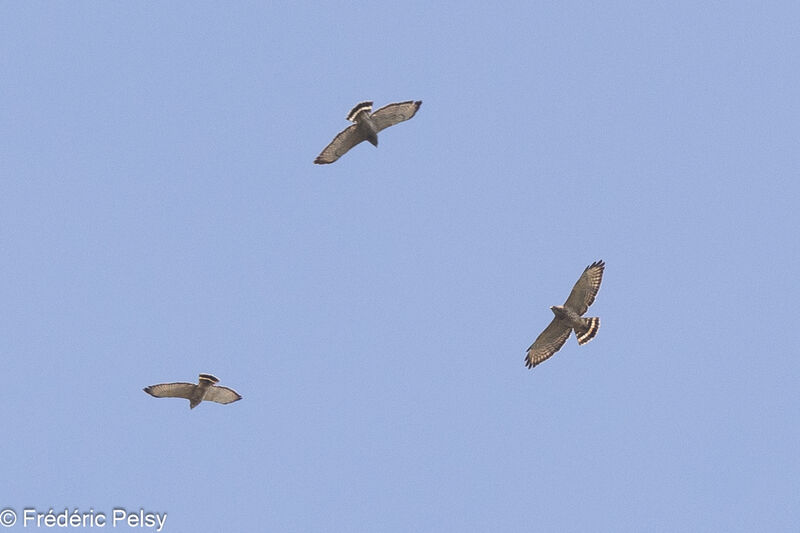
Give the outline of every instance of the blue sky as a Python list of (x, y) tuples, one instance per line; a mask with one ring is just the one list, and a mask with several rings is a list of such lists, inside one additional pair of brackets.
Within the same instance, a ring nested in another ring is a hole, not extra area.
[[(55, 3), (8, 2), (0, 5), (0, 270), (3, 433), (0, 467), (0, 508), (110, 513), (114, 507), (168, 514), (164, 531), (796, 531), (800, 525), (800, 362), (796, 339), (800, 110), (800, 9), (793, 3), (466, 3), (335, 3), (303, 6), (285, 2)], [(573, 336), (558, 354), (530, 372), (522, 364), (526, 348), (550, 320), (585, 266), (600, 258), (607, 262), (603, 286), (590, 313), (603, 319), (597, 338), (580, 348)], [(424, 101), (415, 119), (382, 132), (379, 149), (363, 142), (331, 166), (311, 164), (357, 101), (373, 100), (376, 106), (409, 99)], [(245, 398), (229, 406), (153, 399), (141, 388), (164, 381), (194, 381), (200, 372), (213, 373)]]

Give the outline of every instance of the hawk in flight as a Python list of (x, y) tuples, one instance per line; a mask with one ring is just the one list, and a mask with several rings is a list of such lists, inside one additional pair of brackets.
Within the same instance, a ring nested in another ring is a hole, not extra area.
[(389, 104), (372, 113), (372, 101), (357, 104), (349, 113), (346, 118), (354, 124), (339, 133), (313, 162), (317, 164), (328, 164), (334, 162), (356, 145), (367, 139), (376, 148), (378, 144), (377, 133), (400, 122), (408, 120), (414, 116), (421, 105), (422, 101), (409, 101)]
[(601, 260), (593, 263), (586, 268), (574, 286), (571, 293), (563, 306), (550, 306), (555, 317), (528, 349), (525, 361), (527, 367), (532, 368), (550, 357), (560, 349), (569, 337), (570, 333), (574, 329), (579, 346), (588, 342), (596, 335), (600, 325), (600, 319), (596, 317), (582, 317), (594, 301), (601, 284), (605, 263)]
[(235, 391), (229, 388), (215, 385), (220, 380), (211, 374), (199, 374), (199, 380), (197, 384), (183, 382), (167, 383), (148, 386), (142, 390), (155, 397), (161, 398), (168, 397), (189, 399), (191, 410), (203, 401), (211, 401), (223, 404), (228, 404), (239, 400), (243, 397)]

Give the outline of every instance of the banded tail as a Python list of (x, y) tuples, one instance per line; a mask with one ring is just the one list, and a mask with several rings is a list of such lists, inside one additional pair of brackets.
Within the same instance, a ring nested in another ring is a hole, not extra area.
[(576, 327), (574, 329), (578, 343), (582, 345), (592, 340), (599, 330), (600, 325), (600, 321), (599, 317), (589, 317), (581, 319), (583, 324), (581, 327)]

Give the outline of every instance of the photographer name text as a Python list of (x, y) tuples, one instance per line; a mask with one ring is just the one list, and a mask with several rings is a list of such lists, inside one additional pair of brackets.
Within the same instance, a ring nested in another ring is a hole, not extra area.
[(55, 527), (64, 528), (104, 528), (108, 526), (115, 528), (119, 527), (140, 528), (157, 528), (154, 530), (161, 533), (166, 521), (167, 513), (150, 512), (143, 509), (136, 511), (130, 511), (124, 508), (114, 508), (109, 514), (91, 509), (87, 512), (81, 512), (77, 508), (72, 511), (66, 508), (60, 512), (56, 512), (52, 509), (46, 512), (41, 512), (34, 508), (24, 508), (18, 517), (15, 509), (7, 508), (0, 512), (0, 526), (11, 527), (18, 521), (26, 528), (51, 528)]

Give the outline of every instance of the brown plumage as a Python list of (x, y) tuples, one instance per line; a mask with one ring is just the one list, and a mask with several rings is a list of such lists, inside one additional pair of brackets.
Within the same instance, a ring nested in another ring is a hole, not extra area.
[(384, 129), (403, 121), (408, 120), (414, 116), (421, 105), (422, 101), (408, 101), (389, 104), (372, 113), (372, 102), (363, 102), (356, 105), (347, 116), (347, 120), (355, 123), (339, 133), (313, 162), (317, 164), (328, 164), (334, 162), (356, 145), (366, 140), (377, 147), (378, 143), (377, 133)]
[(583, 318), (589, 307), (594, 301), (599, 290), (603, 275), (605, 264), (602, 260), (593, 263), (586, 268), (574, 286), (571, 293), (563, 306), (551, 306), (555, 317), (529, 348), (526, 355), (525, 363), (528, 368), (532, 368), (552, 356), (563, 346), (570, 334), (574, 329), (579, 345), (585, 344), (593, 339), (599, 329), (600, 321), (598, 317)]
[(226, 404), (240, 400), (242, 396), (232, 389), (225, 387), (215, 385), (220, 380), (211, 374), (200, 374), (198, 384), (179, 382), (159, 384), (146, 387), (143, 390), (152, 396), (162, 398), (167, 397), (188, 399), (190, 403), (190, 410), (203, 401), (212, 401), (217, 403)]

